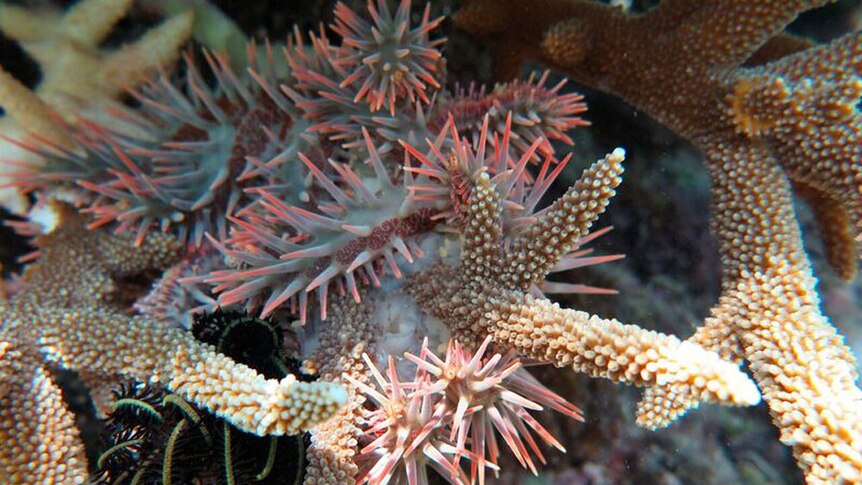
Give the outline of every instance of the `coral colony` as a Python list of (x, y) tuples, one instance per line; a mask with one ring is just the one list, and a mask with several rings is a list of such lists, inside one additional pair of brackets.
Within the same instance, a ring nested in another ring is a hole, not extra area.
[[(705, 326), (688, 341), (559, 306), (547, 295), (605, 290), (545, 279), (555, 272), (617, 260), (618, 255), (594, 256), (585, 245), (605, 231), (593, 229), (622, 180), (625, 152), (619, 148), (592, 164), (556, 201), (542, 199), (569, 160), (553, 148), (572, 143), (567, 132), (584, 124), (582, 98), (548, 82), (548, 73), (491, 87), (446, 91), (442, 40), (428, 9), (411, 19), (410, 1), (371, 0), (364, 12), (338, 4), (331, 33), (294, 33), (283, 49), (267, 42), (249, 43), (245, 61), (203, 48), (178, 52), (191, 33), (191, 14), (176, 15), (114, 53), (96, 48), (131, 3), (84, 0), (62, 15), (36, 15), (16, 7), (0, 6), (0, 29), (34, 52), (50, 82), (34, 92), (0, 71), (0, 105), (4, 106), (3, 201), (26, 217), (13, 226), (36, 246), (21, 276), (0, 285), (0, 474), (12, 483), (192, 483), (425, 484), (434, 476), (454, 484), (489, 483), (500, 471), (520, 465), (536, 474), (548, 453), (568, 447), (541, 424), (542, 413), (558, 412), (577, 426), (583, 412), (534, 378), (524, 364), (545, 364), (647, 388), (638, 418), (645, 427), (663, 426), (700, 402), (747, 406), (765, 399), (810, 484), (862, 482), (862, 401), (850, 353), (821, 312), (789, 199), (790, 185), (837, 211), (824, 223), (832, 261), (849, 277), (856, 270), (852, 242), (859, 209), (859, 35), (806, 51), (800, 42), (777, 33), (800, 11), (823, 2), (665, 2), (641, 17), (587, 1), (548, 0), (524, 18), (514, 2), (466, 1), (456, 20), (515, 61), (529, 55), (633, 102), (704, 148), (714, 180), (716, 232), (722, 240), (726, 292)], [(112, 435), (96, 463), (88, 464), (74, 419), (49, 371), (57, 365), (79, 372)], [(63, 66), (78, 59), (78, 75), (58, 80)], [(118, 103), (118, 84), (129, 87), (134, 103)], [(768, 51), (755, 66), (738, 68), (759, 49)], [(747, 359), (757, 386), (737, 365)], [(505, 55), (497, 55), (499, 72), (506, 72)], [(654, 49), (655, 42), (687, 47)], [(119, 61), (136, 72), (117, 73)]]

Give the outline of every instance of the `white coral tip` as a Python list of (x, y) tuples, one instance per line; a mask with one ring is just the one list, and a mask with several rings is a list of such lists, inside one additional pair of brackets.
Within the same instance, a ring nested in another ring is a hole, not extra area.
[(744, 406), (751, 406), (759, 404), (762, 398), (760, 391), (754, 382), (751, 379), (747, 379), (739, 383), (739, 387), (734, 390), (737, 404)]
[(332, 383), (329, 393), (329, 396), (332, 401), (339, 406), (343, 406), (347, 401), (348, 396), (347, 389), (343, 386), (338, 384)]

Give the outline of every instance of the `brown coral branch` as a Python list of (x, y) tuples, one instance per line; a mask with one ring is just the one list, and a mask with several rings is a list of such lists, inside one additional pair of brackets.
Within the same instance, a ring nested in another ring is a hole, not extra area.
[[(691, 2), (667, 0), (643, 15), (628, 15), (601, 4), (582, 0), (542, 0), (528, 8), (516, 1), (465, 0), (455, 22), (500, 49), (509, 49), (505, 72), (513, 73), (518, 60), (529, 56), (559, 69), (579, 81), (622, 98), (690, 140), (705, 153), (713, 185), (713, 229), (720, 241), (724, 293), (710, 320), (692, 339), (734, 360), (742, 355), (748, 361), (786, 443), (791, 446), (810, 483), (858, 482), (862, 480), (860, 400), (854, 369), (855, 360), (821, 310), (792, 205), (790, 180), (803, 189), (821, 216), (820, 227), (829, 227), (822, 215), (837, 210), (846, 217), (829, 217), (841, 227), (830, 227), (824, 237), (831, 262), (846, 278), (854, 265), (846, 262), (858, 235), (862, 192), (860, 172), (860, 114), (856, 105), (862, 92), (859, 80), (860, 35), (851, 33), (827, 45), (805, 49), (806, 43), (787, 38), (781, 31), (801, 11), (823, 5), (825, 1), (792, 1), (764, 0)], [(649, 390), (641, 407), (641, 422), (650, 426), (665, 424), (698, 401), (685, 388)]]
[(359, 468), (355, 460), (359, 453), (359, 440), (363, 433), (359, 424), (365, 412), (363, 408), (366, 398), (356, 387), (345, 380), (348, 375), (354, 381), (370, 384), (371, 378), (368, 368), (362, 357), (363, 353), (374, 353), (379, 330), (370, 318), (371, 305), (366, 297), (358, 305), (350, 298), (340, 297), (331, 301), (330, 318), (339, 325), (326, 325), (321, 332), (319, 349), (310, 360), (316, 365), (319, 377), (325, 381), (342, 383), (346, 386), (348, 394), (347, 402), (331, 419), (311, 429), (311, 441), (308, 451), (309, 464), (306, 470), (305, 485), (328, 485), (353, 484), (359, 474)]
[(41, 358), (35, 350), (19, 343), (4, 330), (0, 330), (0, 420), (0, 439), (5, 444), (0, 449), (0, 473), (8, 483), (18, 484), (29, 483), (45, 483), (84, 484), (88, 478), (87, 461), (73, 415), (66, 408), (61, 391), (53, 382), (49, 374), (42, 366)]
[[(486, 173), (478, 176), (467, 210), (461, 261), (456, 267), (441, 266), (412, 278), (410, 290), (423, 310), (445, 322), (465, 342), (478, 342), (478, 336), (491, 335), (497, 345), (512, 349), (537, 361), (572, 367), (575, 371), (630, 384), (688, 388), (699, 398), (728, 404), (753, 405), (761, 399), (755, 386), (736, 366), (693, 343), (682, 343), (676, 338), (568, 309), (528, 294), (519, 280), (508, 281), (497, 276), (511, 267), (509, 260), (498, 257), (505, 244), (500, 234), (500, 198)], [(566, 245), (566, 238), (576, 239), (604, 208), (613, 189), (620, 181), (622, 151), (618, 150), (593, 166), (582, 180), (550, 207), (536, 223), (549, 238), (545, 253), (553, 261)], [(519, 255), (522, 265), (538, 272), (537, 281), (543, 279), (553, 264), (537, 251), (543, 246), (530, 247), (534, 253)]]
[(145, 382), (160, 383), (194, 403), (224, 417), (240, 429), (257, 434), (295, 434), (327, 419), (335, 413), (347, 398), (343, 387), (329, 382), (300, 383), (292, 374), (280, 380), (266, 379), (255, 371), (218, 353), (212, 346), (198, 342), (190, 334), (149, 319), (127, 316), (122, 311), (135, 296), (128, 293), (136, 287), (124, 284), (152, 269), (166, 268), (176, 257), (176, 242), (162, 233), (148, 238), (138, 247), (131, 238), (109, 236), (102, 232), (87, 230), (84, 216), (65, 206), (55, 206), (56, 227), (36, 241), (41, 250), (39, 260), (28, 267), (23, 277), (24, 289), (10, 303), (11, 308), (2, 321), (2, 328), (23, 341), (37, 345), (48, 359), (70, 368), (132, 377)]

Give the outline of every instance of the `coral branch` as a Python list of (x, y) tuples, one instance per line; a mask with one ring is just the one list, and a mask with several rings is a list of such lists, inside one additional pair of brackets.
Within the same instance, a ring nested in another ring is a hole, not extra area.
[(536, 221), (532, 224), (513, 241), (501, 280), (525, 290), (536, 284), (577, 244), (578, 240), (587, 236), (592, 225), (604, 211), (615, 194), (615, 188), (621, 183), (622, 165), (626, 152), (619, 148), (588, 168), (567, 192), (539, 214)]
[[(500, 232), (500, 199), (484, 173), (478, 179), (469, 202), (461, 261), (457, 267), (440, 267), (430, 274), (415, 276), (410, 286), (419, 304), (427, 312), (447, 322), (462, 341), (475, 342), (475, 335), (491, 334), (496, 344), (513, 349), (531, 358), (559, 366), (571, 366), (575, 371), (637, 385), (654, 385), (671, 389), (684, 387), (700, 398), (725, 404), (750, 405), (758, 403), (761, 396), (753, 384), (734, 364), (723, 361), (718, 355), (692, 343), (682, 343), (676, 338), (610, 320), (604, 320), (575, 310), (563, 309), (548, 300), (533, 298), (519, 281), (510, 282), (497, 276), (513, 265), (498, 257), (504, 245)], [(544, 228), (539, 234), (570, 234), (564, 228), (576, 221), (591, 221), (607, 202), (608, 194), (620, 180), (622, 152), (617, 151), (595, 164), (575, 186), (548, 208), (546, 218), (533, 223)], [(542, 255), (531, 254), (522, 256), (522, 267), (538, 268), (530, 285), (540, 282), (554, 264), (546, 264)], [(565, 250), (551, 242), (547, 253), (553, 256)], [(578, 196), (583, 197), (584, 204), (571, 202)]]
[[(73, 415), (67, 409), (60, 390), (52, 381), (47, 371), (41, 367), (41, 360), (37, 352), (27, 346), (16, 344), (5, 331), (0, 330), (0, 406), (0, 439), (4, 444), (0, 449), (0, 474), (12, 483), (57, 483), (84, 484), (87, 479), (87, 462)], [(9, 315), (0, 310), (0, 318), (7, 319)]]
[[(147, 382), (161, 383), (189, 400), (222, 416), (241, 429), (258, 434), (295, 434), (329, 418), (345, 403), (347, 396), (343, 387), (327, 382), (305, 383), (290, 375), (280, 381), (265, 379), (255, 371), (216, 352), (212, 346), (198, 342), (190, 334), (147, 319), (122, 315), (118, 303), (129, 296), (119, 280), (137, 275), (154, 266), (164, 268), (173, 257), (174, 243), (167, 237), (149, 238), (135, 251), (132, 240), (87, 230), (80, 215), (70, 213), (69, 207), (56, 207), (57, 227), (38, 241), (41, 251), (39, 262), (30, 266), (24, 276), (25, 288), (11, 304), (10, 316), (3, 321), (3, 328), (39, 345), (46, 357), (67, 367), (109, 374), (121, 374)], [(67, 258), (67, 251), (73, 251), (77, 258)]]
[[(188, 332), (167, 328), (156, 322), (135, 318), (130, 319), (100, 310), (82, 308), (71, 310), (44, 309), (39, 311), (37, 322), (40, 328), (39, 341), (48, 358), (71, 368), (98, 369), (104, 372), (128, 376), (144, 382), (159, 383), (188, 400), (223, 417), (239, 429), (260, 435), (296, 434), (330, 418), (346, 401), (347, 395), (341, 386), (325, 382), (304, 383), (290, 375), (281, 380), (266, 379), (252, 369), (217, 353), (214, 348), (196, 341)], [(112, 351), (106, 356), (101, 353), (109, 341)]]
[(559, 366), (571, 366), (575, 371), (639, 386), (684, 387), (700, 400), (743, 406), (757, 404), (760, 400), (760, 394), (752, 382), (733, 364), (722, 360), (718, 355), (690, 342), (680, 342), (677, 338), (642, 329), (633, 325), (624, 325), (615, 320), (605, 320), (579, 311), (561, 308), (556, 304), (527, 295), (510, 294), (506, 297), (500, 298), (485, 317), (496, 342), (517, 349), (532, 358)]
[[(860, 206), (859, 136), (860, 132), (859, 34), (849, 34), (826, 45), (813, 47), (780, 33), (800, 12), (828, 3), (822, 0), (785, 2), (764, 0), (692, 2), (665, 0), (647, 13), (633, 16), (596, 3), (579, 0), (545, 0), (526, 11), (513, 1), (466, 0), (455, 22), (498, 46), (510, 49), (506, 71), (526, 56), (534, 58), (574, 75), (578, 80), (626, 100), (693, 142), (705, 153), (711, 178), (714, 204), (713, 229), (720, 242), (724, 295), (703, 328), (692, 339), (734, 360), (747, 359), (785, 443), (790, 445), (809, 483), (854, 483), (862, 480), (860, 390), (856, 383), (855, 359), (820, 310), (808, 256), (804, 253), (791, 199), (791, 180), (815, 207), (833, 265), (846, 279), (855, 271), (855, 263), (849, 263), (859, 230)], [(667, 423), (697, 401), (686, 387), (649, 391), (640, 409), (642, 423), (652, 427)]]

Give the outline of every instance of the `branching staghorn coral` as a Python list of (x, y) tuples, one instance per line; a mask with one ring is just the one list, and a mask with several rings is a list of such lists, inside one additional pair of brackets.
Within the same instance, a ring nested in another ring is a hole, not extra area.
[[(536, 474), (545, 446), (564, 447), (533, 415), (550, 409), (579, 420), (578, 408), (529, 377), (526, 364), (547, 364), (671, 394), (684, 388), (699, 400), (746, 406), (761, 400), (757, 389), (735, 363), (697, 344), (557, 305), (544, 294), (599, 291), (582, 285), (545, 281), (554, 272), (615, 260), (618, 256), (590, 255), (586, 244), (606, 231), (593, 228), (621, 181), (624, 151), (619, 148), (589, 167), (575, 184), (546, 208), (541, 202), (571, 157), (558, 158), (551, 142), (571, 143), (567, 130), (584, 125), (582, 97), (548, 84), (548, 74), (517, 83), (451, 92), (445, 89), (445, 65), (428, 8), (412, 27), (409, 0), (390, 10), (383, 0), (371, 0), (367, 13), (335, 8), (339, 44), (326, 34), (293, 34), (284, 50), (288, 71), (269, 70), (280, 51), (264, 43), (262, 64), (249, 55), (249, 70), (233, 69), (229, 59), (212, 56), (200, 75), (188, 60), (179, 75), (161, 74), (135, 93), (144, 106), (132, 109), (150, 138), (116, 131), (110, 123), (83, 122), (64, 132), (71, 137), (72, 149), (34, 139), (21, 143), (50, 162), (16, 178), (38, 200), (58, 193), (72, 198), (80, 207), (63, 206), (54, 232), (34, 230), (38, 217), (15, 227), (23, 234), (39, 234), (40, 253), (29, 256), (23, 284), (4, 310), (3, 331), (50, 362), (81, 370), (94, 396), (107, 396), (101, 386), (122, 374), (158, 384), (243, 429), (260, 434), (292, 433), (311, 427), (305, 484), (394, 483), (419, 484), (434, 471), (453, 484), (481, 482), (505, 468), (508, 454)], [(304, 370), (318, 374), (318, 381), (267, 380), (180, 330), (195, 312), (212, 305), (239, 305), (296, 330)], [(60, 470), (53, 457), (43, 457), (46, 470)], [(148, 293), (140, 283), (159, 280)], [(448, 348), (445, 359), (434, 352)]]
[[(824, 1), (722, 1), (688, 2), (665, 0), (648, 12), (635, 15), (585, 0), (545, 0), (527, 9), (516, 1), (464, 0), (455, 22), (491, 44), (498, 75), (513, 78), (523, 58), (534, 58), (571, 76), (576, 80), (622, 98), (685, 137), (704, 152), (713, 186), (713, 230), (719, 240), (723, 270), (723, 293), (712, 314), (691, 339), (733, 361), (747, 360), (781, 433), (781, 440), (791, 447), (809, 483), (858, 483), (862, 478), (862, 397), (855, 370), (856, 360), (820, 309), (815, 284), (792, 205), (794, 189), (815, 209), (831, 266), (846, 279), (856, 274), (856, 240), (859, 233), (862, 178), (859, 161), (860, 147), (860, 34), (850, 33), (828, 44), (812, 47), (781, 32), (802, 11), (828, 3)], [(653, 428), (665, 425), (699, 402), (687, 386), (670, 390), (648, 390), (639, 410), (641, 424)]]
[[(156, 387), (128, 381), (115, 391), (106, 422), (110, 436), (108, 445), (97, 461), (98, 470), (96, 484), (117, 485), (124, 483), (187, 483), (219, 477), (224, 483), (300, 483), (304, 464), (304, 435), (288, 436), (260, 436), (238, 430), (226, 421), (199, 409), (179, 396)], [(213, 345), (220, 352), (268, 377), (280, 378), (289, 373), (289, 362), (285, 360), (282, 329), (270, 322), (250, 317), (240, 312), (218, 310), (196, 318), (192, 330), (196, 339)]]
[(409, 287), (421, 308), (449, 324), (459, 338), (469, 342), (484, 334), (491, 334), (497, 344), (517, 350), (524, 356), (561, 367), (572, 366), (576, 371), (638, 385), (686, 386), (701, 399), (748, 406), (759, 401), (758, 392), (736, 367), (720, 360), (718, 356), (689, 343), (612, 320), (603, 320), (575, 310), (563, 309), (547, 300), (533, 297), (529, 291), (554, 265), (574, 240), (587, 232), (594, 219), (603, 211), (620, 180), (622, 151), (618, 150), (592, 166), (568, 192), (549, 207), (541, 217), (513, 241), (504, 241), (500, 232), (500, 206), (498, 197), (486, 174), (480, 177), (469, 207), (460, 265), (441, 266), (416, 277)]
[[(109, 119), (105, 111), (126, 109), (118, 100), (126, 88), (136, 85), (157, 69), (172, 64), (179, 55), (179, 49), (189, 39), (194, 18), (189, 11), (169, 18), (134, 42), (112, 51), (100, 48), (100, 44), (132, 5), (132, 0), (85, 0), (77, 3), (62, 13), (49, 9), (35, 11), (6, 3), (0, 3), (0, 31), (19, 42), (25, 52), (37, 61), (41, 70), (41, 79), (38, 86), (31, 92), (0, 67), (0, 105), (6, 114), (0, 121), (0, 134), (5, 138), (19, 138), (25, 135), (36, 136), (67, 149), (74, 149), (74, 144), (67, 134), (53, 123), (52, 117), (60, 116), (73, 123), (80, 117)], [(22, 161), (29, 165), (40, 165), (34, 153), (18, 149), (15, 144), (3, 138), (0, 142), (0, 151), (4, 159)], [(0, 189), (0, 205), (19, 213), (27, 210), (16, 189)]]
[[(0, 6), (0, 29), (8, 36), (20, 42), (25, 51), (39, 62), (43, 75), (37, 94), (53, 106), (63, 106), (61, 96), (69, 96), (72, 102), (90, 102), (115, 98), (128, 86), (137, 84), (156, 68), (169, 65), (177, 58), (179, 48), (189, 37), (193, 18), (188, 12), (171, 18), (136, 41), (113, 51), (104, 51), (98, 46), (110, 33), (114, 26), (127, 12), (132, 4), (131, 0), (110, 1), (102, 0), (90, 0), (77, 3), (64, 13), (49, 10), (33, 11), (5, 3)], [(80, 110), (65, 105), (64, 114), (73, 116)]]
[[(86, 229), (83, 218), (67, 207), (56, 206), (57, 227), (37, 241), (40, 253), (38, 262), (28, 267), (23, 277), (23, 289), (3, 307), (2, 332), (11, 346), (3, 356), (12, 367), (23, 366), (40, 350), (47, 360), (71, 369), (85, 370), (108, 376), (121, 374), (146, 382), (160, 383), (198, 405), (226, 418), (238, 428), (258, 434), (294, 434), (328, 418), (345, 402), (344, 388), (328, 383), (303, 383), (290, 375), (281, 380), (265, 379), (253, 370), (217, 353), (214, 347), (198, 342), (189, 334), (150, 320), (124, 314), (122, 302), (130, 297), (122, 281), (152, 269), (163, 268), (175, 258), (177, 243), (168, 237), (151, 237), (138, 248), (128, 237), (114, 237)], [(14, 483), (31, 482), (33, 467), (45, 474), (41, 481), (70, 467), (66, 480), (84, 483), (83, 460), (66, 462), (66, 457), (80, 454), (74, 429), (65, 414), (62, 398), (41, 365), (31, 365), (28, 372), (17, 372), (10, 389), (0, 402), (4, 415), (3, 435), (11, 438), (31, 424), (39, 434), (19, 442), (33, 444), (20, 450), (4, 448), (1, 466)], [(41, 393), (53, 407), (43, 413), (19, 408), (28, 393)], [(50, 454), (40, 453), (39, 436), (69, 444), (69, 450)], [(24, 422), (24, 428), (12, 420)]]
[[(37, 351), (20, 343), (4, 329), (0, 334), (0, 376), (2, 383), (0, 390), (0, 437), (8, 444), (0, 450), (0, 472), (14, 483), (85, 483), (87, 475), (87, 461), (74, 420), (74, 415), (66, 408), (61, 392), (44, 368)], [(8, 309), (2, 308), (0, 314), (4, 322), (11, 317)], [(46, 448), (45, 443), (53, 444)]]

